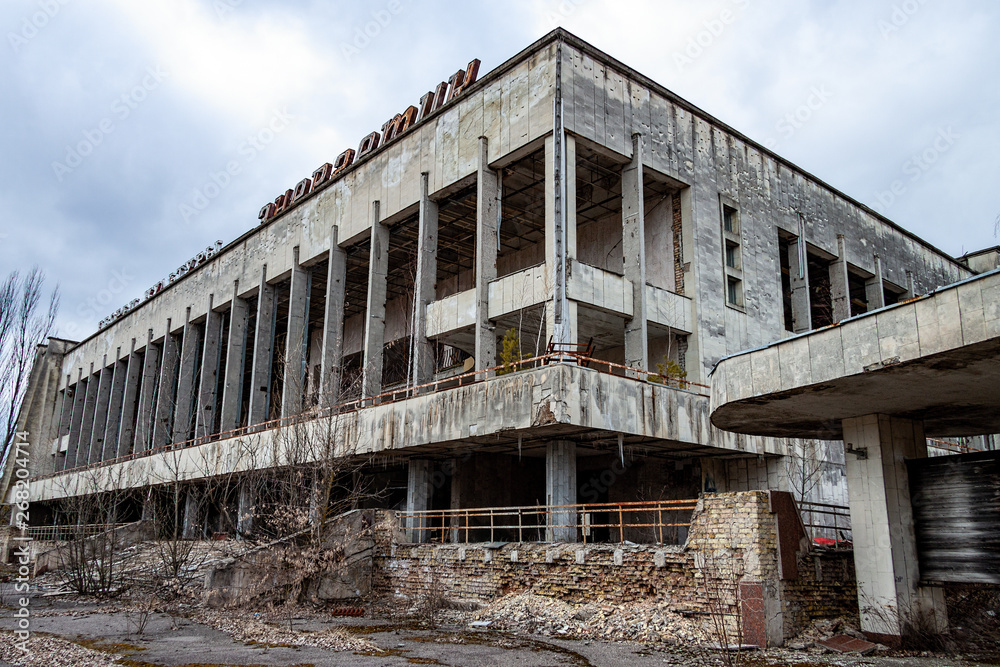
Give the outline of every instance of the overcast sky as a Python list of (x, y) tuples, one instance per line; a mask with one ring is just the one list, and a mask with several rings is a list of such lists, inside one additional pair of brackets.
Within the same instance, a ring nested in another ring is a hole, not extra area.
[[(79, 340), (95, 331), (97, 323), (215, 240), (229, 242), (256, 224), (260, 206), (350, 146), (473, 58), (482, 59), (481, 77), (559, 24), (954, 256), (999, 243), (994, 230), (1000, 210), (1000, 84), (1000, 3), (931, 0), (814, 2), (746, 0), (624, 2), (620, 0), (464, 2), (277, 0), (2, 0), (0, 11), (4, 40), (0, 62), (0, 275), (38, 263), (64, 292), (59, 334)], [(277, 128), (267, 143), (246, 143), (267, 127)], [(233, 161), (239, 172), (227, 179), (217, 175)]]

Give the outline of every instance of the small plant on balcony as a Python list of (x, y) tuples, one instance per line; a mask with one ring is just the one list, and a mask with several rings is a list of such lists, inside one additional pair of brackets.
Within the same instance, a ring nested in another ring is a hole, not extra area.
[(519, 336), (515, 329), (511, 328), (506, 332), (502, 341), (502, 348), (500, 354), (501, 368), (497, 370), (497, 375), (504, 375), (518, 370), (518, 365), (522, 359)]
[(656, 364), (658, 373), (649, 375), (647, 379), (651, 382), (683, 389), (687, 388), (689, 383), (685, 380), (687, 373), (676, 361), (664, 357), (664, 362)]

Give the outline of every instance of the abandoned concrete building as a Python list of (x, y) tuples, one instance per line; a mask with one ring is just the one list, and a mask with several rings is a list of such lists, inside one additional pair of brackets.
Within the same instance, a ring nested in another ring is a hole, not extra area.
[[(755, 510), (779, 512), (776, 491), (816, 508), (848, 505), (844, 447), (841, 441), (727, 432), (710, 423), (710, 373), (721, 359), (904, 301), (974, 275), (975, 271), (563, 29), (557, 30), (481, 77), (477, 60), (349, 150), (262, 208), (259, 223), (230, 244), (210, 248), (80, 342), (52, 339), (39, 350), (20, 424), (30, 449), (32, 525), (80, 522), (64, 501), (114, 482), (138, 491), (114, 522), (140, 520), (148, 491), (172, 477), (190, 489), (184, 531), (191, 536), (250, 531), (255, 495), (239, 485), (241, 474), (283, 465), (279, 442), (300, 425), (333, 421), (337, 455), (360, 460), (358, 471), (380, 493), (370, 503), (400, 512), (412, 542), (554, 544), (593, 543), (683, 545), (698, 494), (742, 492)], [(203, 489), (222, 475), (235, 482), (222, 500), (202, 503)], [(552, 552), (524, 545), (504, 559), (552, 563)], [(788, 634), (774, 619), (767, 585), (760, 594), (770, 611), (764, 631), (772, 644)], [(838, 526), (821, 516), (831, 542), (851, 537), (846, 506)], [(465, 547), (449, 563), (471, 558)]]

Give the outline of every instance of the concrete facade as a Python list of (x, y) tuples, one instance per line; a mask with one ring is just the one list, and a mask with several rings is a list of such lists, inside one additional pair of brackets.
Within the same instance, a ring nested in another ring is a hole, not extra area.
[[(717, 491), (791, 488), (785, 458), (811, 459), (841, 473), (828, 475), (825, 498), (844, 501), (843, 452), (834, 443), (725, 433), (709, 423), (708, 372), (726, 355), (779, 340), (905, 296), (914, 296), (971, 275), (970, 269), (635, 71), (559, 29), (452, 95), (401, 133), (324, 181), (329, 165), (289, 204), (78, 345), (49, 343), (24, 413), (34, 450), (32, 496), (40, 504), (94, 489), (94, 476), (79, 472), (82, 465), (102, 466), (135, 487), (154, 486), (169, 473), (195, 484), (240, 468), (241, 443), (250, 436), (268, 443), (298, 415), (307, 421), (334, 404), (345, 454), (368, 453), (409, 479), (400, 507), (432, 509), (479, 506), (495, 494), (488, 481), (453, 493), (467, 457), (498, 456), (529, 460), (531, 484), (515, 491), (524, 504), (575, 504), (596, 460), (662, 458)], [(585, 349), (588, 359), (552, 356), (510, 374), (497, 373), (509, 331), (521, 358)], [(434, 483), (443, 461), (458, 461), (448, 480)], [(254, 460), (255, 467), (281, 460), (269, 453)], [(572, 528), (551, 539), (575, 540)]]

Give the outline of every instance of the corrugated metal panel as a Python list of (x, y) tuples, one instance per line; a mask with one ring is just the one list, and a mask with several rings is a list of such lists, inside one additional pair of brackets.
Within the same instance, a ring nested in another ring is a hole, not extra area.
[(922, 583), (979, 583), (1000, 584), (1000, 452), (984, 452), (907, 461), (921, 578)]

